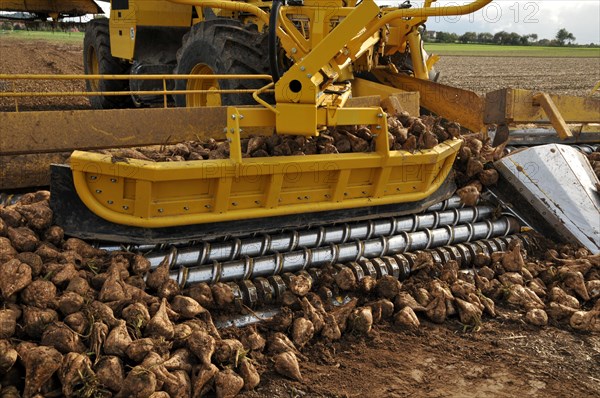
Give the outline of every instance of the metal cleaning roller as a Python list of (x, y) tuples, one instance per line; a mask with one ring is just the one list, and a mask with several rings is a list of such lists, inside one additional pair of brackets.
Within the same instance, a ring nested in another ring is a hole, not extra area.
[[(223, 242), (201, 242), (195, 245), (174, 248), (174, 258), (172, 268), (189, 267), (197, 266), (215, 261), (229, 261), (241, 258), (263, 256), (268, 254), (294, 251), (300, 248), (314, 248), (330, 244), (341, 244), (359, 239), (367, 240), (377, 237), (395, 235), (404, 231), (409, 232), (475, 222), (490, 218), (495, 210), (489, 205), (442, 211), (434, 211), (418, 215), (391, 218), (325, 227), (299, 231), (290, 231), (275, 235), (265, 235), (238, 239), (233, 239)], [(145, 256), (151, 263), (152, 268), (157, 267), (166, 255), (164, 247), (163, 250), (149, 253)]]
[[(236, 303), (255, 308), (279, 302), (293, 277), (302, 275), (312, 281), (313, 285), (322, 277), (322, 268), (311, 268), (294, 273), (285, 273), (266, 278), (260, 277), (249, 280), (228, 283), (234, 293)], [(436, 264), (444, 264), (449, 261), (453, 260), (457, 262), (460, 268), (469, 268), (464, 271), (470, 271), (476, 258), (480, 253), (489, 256), (493, 253), (509, 250), (512, 241), (518, 240), (526, 250), (536, 245), (526, 235), (518, 234), (484, 240), (479, 240), (427, 250)], [(364, 258), (354, 262), (349, 262), (344, 264), (338, 263), (333, 266), (339, 272), (344, 268), (348, 268), (353, 272), (358, 282), (368, 275), (377, 280), (387, 275), (391, 275), (402, 281), (409, 277), (418, 259), (419, 250), (411, 253), (397, 254), (369, 259)], [(256, 322), (257, 319), (244, 319), (243, 321)], [(333, 303), (337, 302), (333, 297), (329, 297)], [(253, 318), (253, 312), (245, 318)]]
[[(97, 242), (93, 245), (100, 249), (110, 251), (118, 251), (122, 250), (146, 253), (146, 258), (150, 260), (153, 268), (157, 266), (172, 247), (176, 247), (180, 255), (188, 257), (183, 253), (193, 253), (198, 252), (198, 248), (202, 246), (199, 256), (203, 253), (213, 252), (203, 258), (197, 257), (195, 263), (183, 264), (188, 266), (195, 265), (200, 265), (207, 262), (216, 261), (232, 260), (236, 258), (231, 255), (236, 238), (224, 238), (223, 240), (201, 241), (193, 241), (183, 244), (118, 244), (107, 242)], [(459, 196), (455, 195), (431, 206), (421, 213), (402, 217), (395, 217), (396, 221), (390, 218), (379, 220), (385, 222), (396, 222), (404, 225), (412, 219), (414, 224), (429, 228), (436, 227), (435, 225), (428, 225), (422, 216), (432, 212), (437, 212), (465, 208)], [(298, 242), (302, 241), (298, 246), (309, 246), (305, 240), (307, 236), (314, 232), (325, 233), (331, 235), (334, 229), (347, 228), (352, 225), (356, 231), (356, 225), (360, 224), (370, 227), (371, 222), (364, 222), (360, 223), (343, 223), (327, 228), (325, 232), (320, 229), (308, 229), (301, 231), (286, 231), (275, 237), (269, 237), (272, 246), (276, 247), (278, 241), (288, 240), (298, 233)], [(269, 235), (264, 234), (242, 237), (241, 245), (252, 250), (252, 245), (261, 244), (262, 240)], [(477, 210), (482, 218), (486, 218), (487, 208), (482, 207)], [(261, 251), (257, 250), (254, 254), (245, 252), (240, 248), (238, 255), (260, 255)], [(324, 239), (322, 243), (332, 243)], [(276, 251), (283, 251), (278, 246)], [(269, 254), (268, 250), (262, 254)], [(421, 219), (415, 220), (418, 215)]]
[[(306, 248), (281, 254), (280, 253), (256, 258), (247, 257), (240, 260), (193, 267), (183, 267), (171, 271), (170, 276), (182, 286), (203, 282), (212, 283), (244, 280), (281, 274), (287, 272), (296, 272), (323, 265), (356, 261), (362, 258), (374, 258), (387, 255), (431, 248), (476, 240), (508, 235), (519, 231), (521, 225), (513, 218), (506, 215), (494, 221), (489, 221), (410, 232), (404, 232), (391, 236), (382, 236), (376, 239), (362, 240), (340, 244), (334, 244), (314, 249)], [(173, 251), (166, 260), (173, 264), (176, 258)]]

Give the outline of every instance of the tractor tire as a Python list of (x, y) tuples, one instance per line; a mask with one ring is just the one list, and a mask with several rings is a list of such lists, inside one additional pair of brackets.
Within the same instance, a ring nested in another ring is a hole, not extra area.
[[(83, 46), (84, 50), (83, 54), (84, 70), (85, 74), (130, 74), (130, 66), (128, 62), (111, 56), (109, 28), (109, 19), (102, 19), (95, 19), (87, 23), (85, 33)], [(91, 96), (88, 98), (93, 109), (104, 109), (125, 108), (133, 106), (133, 101), (130, 95), (124, 95), (120, 96)], [(86, 91), (129, 91), (129, 80), (86, 80)]]
[[(256, 25), (244, 25), (237, 20), (222, 18), (218, 18), (198, 23), (193, 26), (189, 32), (183, 37), (181, 49), (177, 52), (177, 74), (270, 74), (268, 55), (268, 47), (267, 34), (258, 32)], [(174, 95), (175, 102), (179, 106), (185, 107), (241, 105), (255, 105), (256, 101), (252, 97), (251, 93), (216, 94), (188, 94)], [(175, 80), (175, 90), (208, 89), (257, 89), (266, 85), (268, 81), (259, 79), (195, 80)], [(264, 95), (260, 97), (272, 103), (272, 95)]]

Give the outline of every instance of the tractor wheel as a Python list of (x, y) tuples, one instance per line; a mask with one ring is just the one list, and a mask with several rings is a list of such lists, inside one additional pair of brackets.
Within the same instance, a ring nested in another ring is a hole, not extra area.
[[(129, 64), (125, 61), (115, 58), (111, 55), (109, 29), (109, 19), (94, 19), (86, 24), (86, 28), (83, 47), (84, 47), (83, 57), (85, 74), (89, 75), (98, 74), (129, 74), (130, 70)], [(99, 96), (91, 96), (88, 98), (93, 109), (107, 109), (131, 107), (133, 103), (131, 96), (127, 95), (113, 96)], [(87, 91), (129, 91), (129, 80), (86, 80), (86, 87)]]
[[(269, 74), (269, 65), (267, 53), (268, 48), (267, 35), (258, 32), (256, 25), (242, 25), (238, 20), (219, 18), (196, 24), (183, 38), (182, 48), (177, 53), (177, 74), (201, 74), (205, 75), (224, 74)], [(250, 93), (242, 93), (222, 94), (217, 93), (194, 93), (174, 96), (177, 105), (191, 107), (230, 105), (250, 105), (257, 104)], [(269, 81), (257, 79), (244, 80), (240, 79), (216, 79), (194, 80), (175, 80), (175, 90), (209, 90), (232, 89), (257, 89), (266, 85)], [(269, 102), (270, 97), (266, 95), (261, 97)]]

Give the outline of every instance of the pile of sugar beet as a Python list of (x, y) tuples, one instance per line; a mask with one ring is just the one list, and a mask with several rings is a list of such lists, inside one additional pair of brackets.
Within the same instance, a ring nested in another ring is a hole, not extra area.
[[(375, 150), (375, 136), (368, 126), (355, 126), (332, 128), (322, 133), (318, 137), (294, 136), (287, 135), (255, 136), (241, 139), (242, 157), (258, 157), (346, 153), (355, 152), (371, 152)], [(432, 148), (440, 142), (460, 135), (460, 124), (431, 116), (413, 117), (404, 111), (394, 116), (388, 116), (388, 141), (391, 150), (405, 150), (413, 152), (417, 150)], [(229, 158), (229, 142), (207, 139), (157, 147), (111, 149), (102, 152), (121, 158), (130, 158), (157, 162), (220, 159)]]
[[(278, 315), (251, 326), (217, 330), (213, 319), (229, 319), (246, 310), (234, 298), (233, 290), (226, 284), (199, 284), (183, 290), (169, 277), (166, 262), (154, 271), (142, 255), (126, 252), (103, 252), (80, 240), (66, 237), (60, 226), (53, 225), (48, 192), (42, 191), (23, 195), (18, 203), (0, 209), (0, 397), (197, 397), (204, 396), (233, 397), (242, 391), (256, 388), (264, 371), (302, 381), (300, 366), (310, 345), (319, 342), (326, 343), (341, 339), (345, 332), (367, 336), (381, 322), (401, 330), (414, 330), (425, 322), (460, 322), (474, 332), (485, 319), (505, 316), (506, 308), (537, 328), (549, 325), (571, 329), (577, 333), (600, 333), (600, 257), (580, 248), (554, 244), (536, 236), (536, 253), (527, 253), (516, 240), (506, 252), (478, 256), (471, 270), (459, 270), (455, 261), (437, 265), (427, 252), (416, 253), (409, 278), (403, 282), (388, 276), (376, 281), (369, 276), (358, 281), (350, 268), (343, 264), (324, 268), (321, 278), (314, 281), (303, 275), (292, 276)], [(295, 154), (294, 141), (304, 153), (347, 150), (372, 151), (373, 138), (364, 126), (349, 130), (328, 132), (327, 138), (282, 137), (252, 138), (245, 142), (245, 154)], [(504, 146), (493, 148), (478, 135), (463, 135), (464, 142), (454, 168), (461, 198), (467, 204), (475, 204), (484, 185), (493, 185), (499, 177), (490, 163), (502, 156)], [(407, 150), (427, 147), (436, 141), (459, 135), (459, 125), (428, 117), (414, 118), (402, 114), (388, 119), (394, 148), (412, 141)], [(202, 160), (215, 150), (226, 156), (225, 143), (197, 142), (164, 147), (150, 152), (144, 149), (108, 153), (126, 157), (132, 151), (154, 160), (192, 160), (192, 148), (203, 148)]]
[[(495, 147), (490, 146), (489, 139), (484, 139), (481, 134), (465, 134), (459, 123), (448, 121), (442, 118), (427, 115), (419, 117), (411, 116), (407, 111), (387, 115), (388, 133), (388, 145), (391, 150), (402, 150), (414, 153), (420, 150), (431, 149), (439, 143), (452, 138), (461, 138), (465, 141), (459, 153), (454, 167), (457, 183), (462, 188), (457, 191), (466, 205), (474, 205), (478, 199), (483, 187), (495, 184), (498, 179), (498, 174), (491, 163), (504, 155), (505, 144)], [(242, 156), (246, 158), (259, 157), (346, 153), (371, 152), (375, 151), (376, 137), (368, 126), (356, 125), (331, 128), (315, 137), (283, 135), (255, 136), (241, 139)], [(227, 159), (231, 153), (228, 141), (218, 141), (212, 139), (189, 141), (176, 144), (151, 147), (106, 149), (98, 152), (113, 156), (114, 161), (120, 161), (124, 159), (134, 159), (157, 162)]]
[(321, 278), (314, 281), (302, 274), (291, 277), (289, 286), (282, 299), (280, 313), (254, 326), (217, 330), (213, 317), (232, 317), (241, 310), (229, 285), (221, 283), (211, 285), (199, 284), (183, 290), (168, 275), (167, 262), (152, 271), (142, 255), (126, 252), (105, 252), (75, 238), (65, 238), (61, 227), (52, 224), (52, 213), (48, 206), (49, 193), (42, 191), (24, 195), (18, 203), (0, 208), (0, 295), (0, 397), (165, 397), (234, 396), (241, 391), (255, 388), (260, 382), (261, 372), (272, 371), (294, 380), (302, 380), (299, 363), (305, 358), (302, 351), (315, 342), (329, 342), (340, 339), (344, 333), (368, 335), (378, 323), (385, 322), (400, 330), (414, 330), (423, 322), (442, 323), (453, 318), (475, 331), (485, 319), (497, 316), (496, 306), (515, 309), (528, 323), (542, 327), (548, 324), (573, 329), (580, 333), (600, 333), (600, 255), (591, 255), (585, 249), (554, 245), (540, 240), (540, 246), (549, 245), (534, 256), (525, 252), (517, 240), (507, 252), (478, 256), (470, 273), (459, 269), (455, 261), (436, 265), (428, 252), (416, 253), (410, 277), (402, 283), (389, 275), (377, 281), (370, 276), (357, 280), (351, 269), (343, 264), (324, 268)]

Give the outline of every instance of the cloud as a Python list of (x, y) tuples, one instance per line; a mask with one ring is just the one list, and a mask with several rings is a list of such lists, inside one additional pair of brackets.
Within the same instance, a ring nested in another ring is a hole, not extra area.
[[(595, 0), (573, 1), (550, 0), (532, 1), (497, 0), (473, 14), (459, 17), (452, 16), (428, 18), (427, 26), (428, 30), (445, 31), (461, 34), (468, 31), (496, 33), (503, 30), (517, 33), (522, 35), (536, 33), (540, 39), (545, 38), (550, 39), (554, 38), (558, 29), (565, 28), (577, 38), (577, 43), (600, 43), (600, 1)], [(459, 1), (437, 1), (435, 6), (468, 4), (465, 0)], [(380, 3), (394, 4), (394, 2), (377, 1)], [(413, 2), (414, 5), (422, 6), (422, 2)]]
[[(540, 39), (553, 39), (560, 28), (565, 28), (577, 38), (576, 42), (582, 44), (593, 43), (600, 44), (600, 0), (543, 0), (533, 1), (495, 0), (483, 9), (472, 14), (459, 17), (433, 17), (428, 19), (427, 26), (428, 30), (444, 31), (462, 34), (468, 31), (496, 33), (500, 31), (516, 32), (521, 35), (536, 33)], [(445, 0), (437, 0), (435, 6), (468, 4), (466, 0), (449, 1)], [(404, 0), (376, 0), (377, 4), (397, 5)], [(412, 1), (413, 6), (422, 6), (423, 1)], [(100, 2), (102, 8), (108, 11), (108, 3)]]

